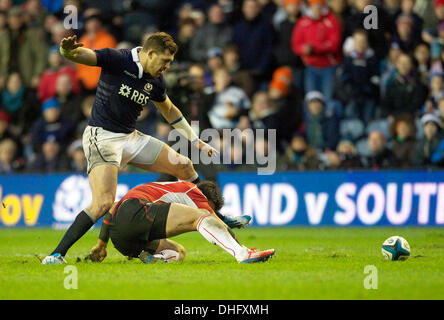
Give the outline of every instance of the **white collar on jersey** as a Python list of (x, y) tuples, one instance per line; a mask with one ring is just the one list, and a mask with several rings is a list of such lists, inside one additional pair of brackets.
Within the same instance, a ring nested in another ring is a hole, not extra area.
[(138, 67), (139, 72), (138, 77), (140, 79), (142, 78), (143, 74), (143, 68), (141, 64), (139, 59), (138, 52), (139, 51), (143, 48), (139, 46), (140, 47), (136, 47), (131, 50), (133, 60), (136, 64)]

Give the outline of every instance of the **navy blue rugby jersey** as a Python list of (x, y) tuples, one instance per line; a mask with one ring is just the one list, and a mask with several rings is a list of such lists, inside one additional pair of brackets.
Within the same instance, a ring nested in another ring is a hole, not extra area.
[(149, 73), (144, 73), (137, 54), (141, 47), (136, 47), (131, 50), (123, 49), (118, 50), (109, 48), (94, 50), (97, 57), (97, 66), (102, 67), (100, 78), (98, 82), (96, 93), (90, 120), (88, 123), (91, 126), (101, 127), (109, 131), (119, 133), (132, 133), (135, 129), (136, 121), (142, 110), (149, 100), (160, 102), (165, 101), (166, 97), (166, 85), (162, 75), (157, 78), (153, 78)]

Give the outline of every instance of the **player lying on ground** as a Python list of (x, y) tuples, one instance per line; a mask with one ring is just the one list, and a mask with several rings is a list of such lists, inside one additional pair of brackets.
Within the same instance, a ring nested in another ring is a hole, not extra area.
[[(132, 189), (124, 196), (120, 202), (115, 204), (113, 208), (126, 199), (135, 198), (140, 198), (153, 203), (177, 203), (187, 205), (196, 208), (203, 209), (216, 214), (223, 206), (224, 201), (219, 188), (214, 182), (210, 181), (201, 182), (196, 185), (190, 182), (178, 181), (180, 182), (156, 182), (143, 184)], [(90, 258), (94, 261), (102, 261), (106, 256), (106, 248), (109, 237), (106, 225), (111, 222), (111, 214), (107, 213), (105, 216), (98, 242), (96, 246), (90, 251)], [(164, 239), (160, 241), (156, 240), (148, 246), (152, 248), (151, 253), (160, 253), (164, 255), (168, 252), (167, 259), (179, 257), (183, 251), (183, 247), (171, 240)], [(242, 227), (249, 223), (251, 216), (240, 216), (238, 227)], [(228, 229), (231, 234), (235, 238), (234, 234)]]
[[(187, 192), (181, 193), (166, 191), (164, 187), (169, 184), (150, 184), (130, 190), (115, 206), (111, 213), (105, 216), (97, 245), (92, 249), (91, 254), (96, 257), (95, 261), (102, 261), (106, 256), (106, 245), (110, 236), (116, 249), (122, 254), (129, 257), (139, 257), (144, 263), (150, 263), (162, 260), (166, 262), (174, 260), (183, 260), (185, 256), (185, 249), (179, 243), (166, 239), (180, 234), (197, 230), (207, 241), (220, 247), (230, 254), (240, 263), (249, 263), (267, 260), (276, 253), (274, 249), (259, 251), (247, 248), (237, 242), (230, 230), (214, 213), (213, 209), (217, 209), (217, 203), (208, 201), (199, 189), (194, 187)], [(162, 201), (154, 203), (150, 201), (153, 197), (149, 192), (154, 192), (157, 199), (178, 198), (186, 199), (189, 195), (189, 206), (177, 203), (161, 203)], [(187, 184), (182, 181), (175, 184)], [(164, 194), (159, 198), (157, 196), (162, 193)], [(196, 207), (198, 202), (201, 207)], [(176, 187), (188, 187), (185, 185)]]
[(120, 167), (130, 164), (147, 171), (169, 174), (181, 180), (199, 182), (199, 178), (190, 159), (179, 154), (159, 140), (135, 130), (136, 121), (142, 109), (151, 100), (162, 115), (174, 128), (179, 130), (192, 144), (209, 155), (216, 154), (216, 150), (198, 138), (180, 111), (168, 98), (163, 74), (170, 67), (178, 48), (171, 36), (159, 31), (146, 39), (142, 47), (136, 47), (131, 50), (123, 49), (117, 50), (109, 48), (97, 50), (82, 48), (83, 44), (77, 42), (75, 36), (62, 39), (59, 52), (66, 58), (76, 63), (92, 66), (102, 67), (91, 116), (83, 135), (83, 147), (88, 164), (87, 171), (92, 193), (92, 203), (77, 215), (75, 220), (53, 252), (43, 260), (43, 264), (56, 264), (61, 262), (71, 246), (87, 232), (96, 221), (105, 215), (114, 203), (116, 192), (118, 171)]

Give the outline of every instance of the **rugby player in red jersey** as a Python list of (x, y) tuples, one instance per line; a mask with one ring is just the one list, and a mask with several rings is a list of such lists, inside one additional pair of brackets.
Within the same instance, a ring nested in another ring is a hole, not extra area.
[(192, 183), (180, 181), (181, 182), (158, 182), (143, 184), (132, 189), (117, 203), (113, 207), (111, 213), (107, 213), (104, 218), (98, 242), (91, 250), (90, 256), (93, 261), (103, 261), (107, 254), (106, 249), (110, 236), (116, 249), (125, 256), (132, 257), (139, 257), (144, 263), (151, 263), (161, 260), (167, 262), (175, 260), (183, 260), (185, 256), (185, 249), (179, 243), (166, 239), (180, 234), (197, 230), (209, 242), (217, 245), (233, 256), (240, 263), (250, 263), (268, 260), (275, 253), (274, 249), (259, 251), (251, 249), (239, 244), (231, 230), (214, 214), (223, 206), (223, 201), (220, 191), (214, 182), (208, 181), (201, 182), (196, 185)]

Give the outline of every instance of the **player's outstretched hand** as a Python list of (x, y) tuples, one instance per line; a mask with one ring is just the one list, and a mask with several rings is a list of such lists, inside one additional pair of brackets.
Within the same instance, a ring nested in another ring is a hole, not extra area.
[(66, 56), (75, 57), (76, 53), (76, 49), (83, 46), (85, 44), (81, 43), (77, 43), (77, 37), (75, 34), (74, 36), (63, 38), (60, 43), (60, 51), (65, 58)]
[(106, 245), (104, 245), (100, 243), (98, 243), (92, 248), (89, 255), (88, 256), (89, 259), (94, 262), (101, 262), (106, 258), (107, 254)]
[(215, 149), (206, 143), (199, 139), (199, 140), (196, 144), (197, 148), (203, 151), (207, 152), (207, 153), (209, 157), (217, 155), (219, 152)]

